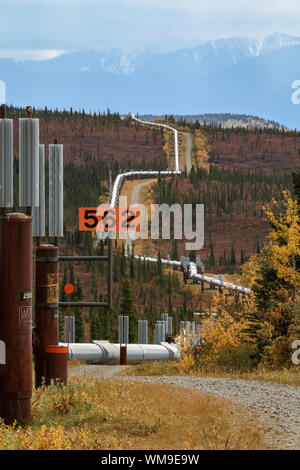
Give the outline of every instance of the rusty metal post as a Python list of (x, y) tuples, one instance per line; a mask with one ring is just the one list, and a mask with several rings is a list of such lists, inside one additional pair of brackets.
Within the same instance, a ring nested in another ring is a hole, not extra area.
[(125, 344), (120, 344), (120, 365), (127, 365), (127, 345)]
[(64, 346), (47, 346), (44, 351), (45, 353), (45, 385), (50, 385), (52, 379), (56, 383), (67, 385), (68, 373), (68, 347)]
[(11, 213), (0, 218), (0, 337), (6, 346), (6, 364), (0, 366), (0, 415), (8, 425), (15, 421), (22, 422), (29, 420), (31, 416), (32, 374), (32, 218), (24, 214)]
[(59, 280), (58, 247), (51, 245), (41, 245), (36, 248), (36, 301), (35, 305), (36, 321), (36, 333), (39, 343), (34, 351), (35, 355), (35, 384), (36, 388), (42, 385), (44, 376), (46, 379), (45, 370), (45, 346), (58, 346), (59, 340), (58, 310)]

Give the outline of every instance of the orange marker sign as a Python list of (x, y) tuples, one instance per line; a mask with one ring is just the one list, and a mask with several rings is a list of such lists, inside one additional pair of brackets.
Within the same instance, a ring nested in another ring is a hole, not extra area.
[(65, 293), (70, 295), (71, 294), (74, 292), (74, 285), (69, 283), (64, 286), (64, 291)]

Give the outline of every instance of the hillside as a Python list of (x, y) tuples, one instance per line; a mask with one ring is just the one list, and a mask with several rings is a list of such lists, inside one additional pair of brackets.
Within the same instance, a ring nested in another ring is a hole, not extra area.
[(282, 132), (274, 130), (256, 130), (238, 129), (234, 130), (228, 129), (207, 129), (203, 128), (202, 131), (207, 138), (208, 144), (211, 148), (210, 157), (210, 162), (226, 168), (234, 168), (253, 169), (263, 171), (269, 173), (283, 171), (289, 171), (300, 165), (300, 134), (295, 132)]
[[(73, 110), (61, 112), (45, 108), (44, 110), (34, 110), (34, 117), (40, 118), (40, 143), (53, 143), (55, 139), (64, 146), (64, 163), (71, 162), (79, 165), (83, 164), (87, 155), (96, 160), (100, 159), (109, 162), (112, 168), (115, 161), (123, 168), (129, 168), (133, 166), (143, 166), (147, 168), (152, 165), (158, 168), (165, 168), (163, 148), (163, 136), (161, 130), (145, 127), (137, 128), (127, 119), (121, 119), (119, 114), (101, 113), (87, 114), (82, 110), (78, 112)], [(7, 117), (15, 119), (14, 124), (14, 140), (17, 145), (18, 139), (18, 125), (17, 118), (26, 116), (23, 108), (17, 108), (9, 106), (6, 111)]]
[[(222, 130), (207, 126), (199, 131), (199, 126), (192, 123), (185, 129), (192, 133), (196, 130), (204, 135), (208, 143), (209, 156), (212, 161), (217, 150), (222, 148), (224, 161), (217, 162), (212, 174), (202, 169), (192, 171), (190, 175), (176, 180), (162, 181), (154, 191), (153, 197), (156, 202), (204, 203), (206, 208), (205, 235), (205, 247), (199, 253), (210, 272), (236, 272), (241, 261), (261, 247), (268, 228), (262, 217), (261, 206), (280, 193), (281, 189), (291, 186), (291, 177), (281, 170), (297, 166), (299, 139), (298, 133), (273, 131), (247, 131), (239, 129)], [(34, 111), (34, 116), (40, 118), (41, 142), (53, 142), (54, 138), (64, 144), (65, 166), (64, 182), (65, 236), (59, 243), (64, 254), (90, 254), (94, 252), (93, 240), (89, 232), (78, 232), (78, 207), (92, 207), (97, 205), (100, 197), (104, 202), (109, 200), (109, 168), (114, 178), (121, 169), (166, 168), (165, 137), (160, 131), (147, 126), (134, 124), (116, 114), (87, 115), (83, 112)], [(141, 318), (148, 318), (151, 328), (162, 311), (172, 312), (175, 326), (183, 318), (188, 319), (193, 311), (199, 311), (208, 303), (214, 291), (206, 291), (204, 297), (193, 294), (200, 291), (183, 285), (181, 274), (167, 271), (160, 266), (153, 266), (130, 259), (126, 259), (121, 250), (114, 247), (115, 260), (114, 267), (114, 288), (115, 310), (108, 318), (106, 312), (101, 312), (103, 320), (100, 327), (96, 319), (100, 311), (74, 312), (83, 324), (76, 340), (89, 339), (91, 328), (106, 338), (115, 339), (115, 322), (120, 299), (121, 284), (126, 272), (130, 275), (137, 311)], [(105, 297), (105, 266), (98, 266), (93, 263), (83, 263), (74, 267), (66, 266), (66, 271), (61, 273), (61, 280), (75, 282), (77, 295), (92, 300)], [(269, 168), (255, 151), (260, 147), (278, 148), (274, 165), (275, 176), (269, 175)], [(176, 245), (169, 241), (157, 244), (157, 249), (165, 256), (169, 253), (175, 257), (185, 253), (182, 242)], [(7, 113), (8, 117), (24, 116), (24, 110), (8, 108)], [(253, 172), (253, 161), (262, 162), (261, 167), (265, 172)], [(247, 152), (247, 142), (253, 140), (256, 144)], [(17, 147), (17, 120), (15, 120), (15, 150)], [(105, 252), (106, 247), (101, 244), (99, 253)], [(15, 177), (17, 177), (17, 159), (15, 165)]]
[[(270, 120), (263, 119), (262, 117), (252, 115), (225, 113), (206, 113), (202, 114), (197, 114), (191, 115), (187, 114), (174, 116), (175, 121), (186, 121), (192, 123), (198, 122), (202, 125), (211, 125), (224, 128), (245, 128), (249, 129), (256, 128), (262, 129), (267, 128), (281, 129), (283, 127), (280, 123)], [(156, 119), (168, 118), (168, 116), (163, 116), (147, 115), (147, 114), (140, 117), (143, 119), (149, 121), (153, 121)]]

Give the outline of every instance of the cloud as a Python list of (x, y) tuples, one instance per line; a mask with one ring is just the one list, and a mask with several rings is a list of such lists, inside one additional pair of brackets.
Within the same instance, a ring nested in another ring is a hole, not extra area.
[(0, 57), (1, 59), (5, 58), (9, 58), (18, 61), (31, 60), (36, 61), (53, 59), (53, 58), (57, 57), (65, 52), (64, 50), (54, 50), (24, 49), (0, 49)]
[(3, 49), (18, 49), (76, 50), (106, 46), (115, 47), (149, 47), (156, 50), (167, 50), (192, 46), (204, 41), (222, 37), (237, 36), (260, 37), (277, 31), (300, 35), (300, 2), (296, 0), (251, 0), (191, 0), (0, 0), (0, 44)]

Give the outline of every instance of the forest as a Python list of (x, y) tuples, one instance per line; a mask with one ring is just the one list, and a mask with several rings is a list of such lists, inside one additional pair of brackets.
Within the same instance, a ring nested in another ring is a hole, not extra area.
[[(156, 255), (160, 258), (170, 254), (173, 259), (178, 259), (181, 254), (188, 254), (192, 259), (199, 254), (208, 272), (219, 273), (240, 273), (241, 266), (250, 261), (252, 255), (263, 254), (266, 237), (270, 229), (265, 217), (263, 207), (274, 199), (279, 200), (284, 189), (294, 192), (292, 173), (288, 170), (272, 171), (234, 166), (227, 168), (211, 161), (212, 149), (210, 142), (234, 141), (239, 136), (256, 136), (260, 139), (279, 138), (284, 142), (293, 139), (295, 150), (298, 144), (299, 135), (291, 131), (286, 133), (277, 129), (222, 129), (212, 126), (201, 126), (196, 123), (181, 123), (193, 132), (208, 133), (206, 137), (209, 159), (204, 168), (194, 166), (190, 174), (180, 179), (171, 178), (167, 180), (159, 179), (152, 189), (151, 196), (153, 202), (205, 204), (205, 246), (201, 253), (183, 253), (183, 242), (158, 242)], [(60, 250), (63, 254), (80, 254), (105, 253), (107, 247), (102, 243), (98, 246), (91, 233), (78, 231), (78, 208), (86, 206), (93, 207), (109, 199), (110, 183), (120, 171), (133, 169), (165, 169), (168, 157), (164, 134), (160, 131), (132, 123), (129, 118), (106, 112), (93, 115), (71, 110), (62, 112), (47, 109), (34, 111), (34, 117), (40, 117), (41, 142), (50, 143), (55, 138), (64, 145), (64, 217), (65, 237), (59, 240)], [(129, 314), (134, 325), (138, 318), (149, 319), (150, 330), (163, 311), (173, 316), (174, 325), (178, 330), (179, 320), (193, 319), (193, 312), (213, 308), (215, 293), (208, 289), (202, 296), (199, 289), (184, 284), (181, 273), (164, 268), (161, 263), (151, 264), (126, 256), (122, 245), (114, 243), (113, 297), (116, 301), (112, 312), (103, 308), (91, 310), (76, 308), (73, 312), (76, 318), (76, 341), (87, 341), (92, 338), (117, 340), (117, 316), (122, 313)], [(86, 263), (62, 266), (60, 275), (61, 285), (60, 300), (66, 300), (62, 285), (70, 281), (76, 286), (72, 300), (104, 300), (106, 295), (106, 274), (104, 264)], [(6, 116), (15, 118), (24, 116), (24, 110), (8, 107)], [(15, 154), (14, 168), (15, 188), (18, 187), (18, 160)], [(63, 323), (65, 311), (60, 311), (60, 338), (64, 338)], [(239, 152), (233, 151), (235, 159), (243, 160)], [(46, 163), (46, 194), (48, 181), (48, 169)], [(18, 210), (16, 190), (14, 210)], [(192, 150), (197, 161), (197, 147)], [(17, 129), (15, 125), (15, 138), (17, 141)]]

